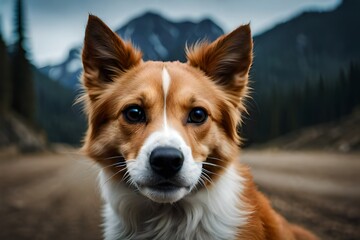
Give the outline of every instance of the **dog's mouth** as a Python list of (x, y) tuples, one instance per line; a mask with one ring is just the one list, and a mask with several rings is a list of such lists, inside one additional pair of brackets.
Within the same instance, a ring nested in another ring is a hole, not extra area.
[(156, 184), (148, 186), (150, 188), (159, 191), (169, 192), (178, 190), (180, 188), (186, 188), (190, 189), (190, 187), (185, 187), (178, 184), (167, 181), (165, 182), (163, 182)]
[(138, 188), (141, 193), (150, 199), (155, 202), (162, 203), (172, 203), (177, 201), (184, 197), (185, 195), (191, 191), (191, 187), (189, 186), (184, 186), (175, 182), (168, 181), (164, 181), (158, 183), (146, 185), (138, 185)]

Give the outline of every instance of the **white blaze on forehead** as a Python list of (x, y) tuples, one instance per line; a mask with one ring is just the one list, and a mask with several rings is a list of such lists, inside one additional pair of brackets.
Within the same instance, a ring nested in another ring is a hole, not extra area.
[(164, 97), (164, 129), (167, 129), (168, 125), (167, 124), (166, 107), (166, 101), (168, 93), (171, 80), (171, 78), (166, 68), (167, 67), (163, 67), (162, 72), (162, 85)]
[[(163, 67), (162, 74), (162, 86), (164, 94), (164, 99), (165, 101), (168, 93), (169, 87), (171, 80), (170, 76), (166, 68), (167, 67)], [(165, 102), (166, 104), (166, 101)]]

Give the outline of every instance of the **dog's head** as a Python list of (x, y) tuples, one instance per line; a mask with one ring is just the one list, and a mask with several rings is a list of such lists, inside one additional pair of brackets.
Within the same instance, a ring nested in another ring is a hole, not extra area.
[(187, 63), (142, 61), (141, 52), (112, 32), (98, 17), (90, 16), (87, 26), (82, 57), (84, 70), (82, 79), (86, 92), (84, 96), (89, 125), (83, 149), (88, 155), (100, 164), (110, 177), (109, 181), (122, 181), (130, 188), (134, 188), (153, 201), (161, 203), (176, 202), (188, 194), (203, 187), (210, 187), (233, 160), (237, 157), (239, 140), (237, 129), (241, 113), (244, 109), (242, 101), (247, 92), (248, 75), (252, 60), (252, 41), (249, 25), (243, 25), (229, 34), (222, 36), (212, 43), (200, 43), (187, 50)]

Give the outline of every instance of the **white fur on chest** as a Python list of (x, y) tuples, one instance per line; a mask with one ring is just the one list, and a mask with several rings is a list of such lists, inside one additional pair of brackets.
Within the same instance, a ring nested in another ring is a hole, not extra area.
[(107, 181), (109, 177), (103, 172), (100, 173), (100, 182), (103, 197), (106, 203), (104, 209), (104, 235), (106, 240), (125, 239), (162, 239), (173, 240), (182, 239), (211, 240), (234, 239), (239, 230), (246, 222), (248, 213), (245, 209), (241, 209), (242, 205), (240, 198), (243, 186), (242, 182), (244, 181), (237, 173), (234, 167), (230, 166), (222, 176), (212, 185), (188, 196), (174, 204), (157, 204), (119, 182)]

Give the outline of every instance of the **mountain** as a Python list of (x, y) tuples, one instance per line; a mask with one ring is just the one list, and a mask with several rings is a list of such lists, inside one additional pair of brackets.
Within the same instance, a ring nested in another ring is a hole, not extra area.
[(39, 69), (42, 74), (46, 75), (52, 79), (56, 80), (60, 84), (69, 88), (78, 89), (79, 83), (80, 85), (79, 78), (82, 70), (81, 53), (81, 47), (75, 47), (70, 50), (68, 56), (65, 61), (55, 65), (49, 65)]
[(123, 39), (131, 41), (142, 50), (144, 54), (143, 56), (144, 60), (158, 60), (169, 61), (178, 60), (185, 61), (184, 49), (185, 45), (194, 43), (200, 39), (205, 39), (212, 41), (224, 33), (222, 29), (209, 19), (205, 19), (197, 23), (189, 22), (191, 21), (177, 22), (172, 22), (155, 13), (147, 13), (133, 20), (132, 20), (120, 29), (116, 31)]
[(343, 0), (339, 6), (332, 10), (324, 12), (305, 12), (259, 35), (254, 37), (254, 60), (251, 75), (252, 98), (246, 103), (249, 115), (245, 120), (241, 130), (243, 138), (247, 139), (246, 144), (264, 142), (296, 130), (313, 125), (334, 121), (350, 113), (353, 108), (360, 104), (358, 93), (353, 89), (359, 89), (360, 39), (360, 18), (358, 14), (360, 10), (360, 1), (354, 0)]
[[(224, 33), (223, 30), (210, 19), (205, 19), (196, 23), (190, 21), (176, 22), (170, 21), (156, 13), (148, 12), (130, 21), (115, 32), (120, 35), (123, 39), (131, 41), (136, 46), (142, 50), (144, 60), (161, 60), (165, 61), (178, 60), (185, 61), (184, 49), (185, 45), (194, 43), (199, 40), (204, 39), (212, 41)], [(76, 89), (79, 83), (78, 78), (81, 72), (81, 45), (70, 50), (67, 59), (63, 62), (59, 64), (40, 68), (41, 72), (57, 80), (62, 84), (68, 87)]]
[(255, 83), (254, 87), (258, 92), (265, 89), (270, 89), (270, 86), (275, 84), (288, 86), (295, 84), (303, 84), (306, 80), (318, 79), (320, 75), (327, 79), (337, 76), (340, 70), (348, 68), (350, 62), (360, 62), (360, 19), (359, 15), (360, 9), (360, 1), (356, 0), (344, 0), (336, 9), (325, 12), (305, 12), (294, 18), (286, 22), (280, 24), (262, 34), (254, 37), (254, 52), (253, 79)]

